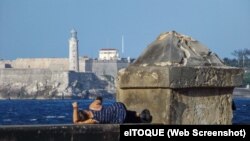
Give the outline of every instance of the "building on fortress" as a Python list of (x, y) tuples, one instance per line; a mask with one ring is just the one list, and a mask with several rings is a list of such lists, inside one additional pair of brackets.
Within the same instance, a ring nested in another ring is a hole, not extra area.
[(100, 48), (99, 55), (99, 60), (118, 60), (119, 58), (119, 54), (117, 50), (116, 49), (108, 48), (107, 49), (105, 48), (101, 49)]

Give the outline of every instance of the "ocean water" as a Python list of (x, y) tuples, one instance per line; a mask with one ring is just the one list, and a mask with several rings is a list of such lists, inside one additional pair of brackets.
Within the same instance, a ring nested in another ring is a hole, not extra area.
[(250, 125), (250, 98), (246, 98), (241, 97), (237, 98), (234, 98), (234, 101), (236, 106), (236, 110), (234, 110), (233, 117), (233, 124), (246, 124)]
[[(94, 100), (85, 99), (79, 100), (70, 100), (66, 99), (68, 100), (0, 100), (0, 125), (22, 125), (43, 124), (67, 124), (72, 123), (72, 103), (74, 102), (78, 102), (78, 106), (82, 109), (87, 109), (88, 105)], [(114, 102), (115, 101), (109, 100), (104, 100), (104, 105), (108, 105)]]
[[(44, 124), (68, 124), (72, 123), (72, 102), (76, 101), (82, 109), (86, 109), (93, 100), (85, 99), (80, 100), (0, 100), (0, 125), (21, 125)], [(250, 98), (234, 98), (236, 106), (236, 110), (234, 111), (233, 124), (250, 124)], [(109, 100), (104, 100), (104, 105), (109, 105), (115, 101)]]

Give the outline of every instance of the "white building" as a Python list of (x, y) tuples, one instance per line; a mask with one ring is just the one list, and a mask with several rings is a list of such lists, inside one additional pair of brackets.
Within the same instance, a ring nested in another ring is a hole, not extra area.
[(117, 60), (119, 58), (119, 54), (117, 49), (107, 48), (103, 49), (100, 49), (99, 52), (99, 60)]

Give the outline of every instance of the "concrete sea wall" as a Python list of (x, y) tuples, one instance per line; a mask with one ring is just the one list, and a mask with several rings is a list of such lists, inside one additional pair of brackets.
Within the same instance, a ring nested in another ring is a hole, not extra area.
[(64, 125), (29, 125), (7, 126), (0, 126), (0, 141), (80, 141), (84, 140), (89, 141), (119, 141), (120, 135), (120, 125), (116, 124), (95, 124), (75, 125), (68, 124)]

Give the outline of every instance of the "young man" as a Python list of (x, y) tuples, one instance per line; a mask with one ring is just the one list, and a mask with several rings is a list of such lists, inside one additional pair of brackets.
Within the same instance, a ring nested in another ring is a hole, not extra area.
[(102, 99), (101, 97), (97, 97), (89, 106), (89, 110), (78, 110), (78, 105), (76, 102), (72, 103), (73, 109), (73, 123), (85, 123), (89, 124), (100, 123), (114, 123), (118, 124), (125, 123), (149, 123), (152, 121), (152, 117), (148, 109), (143, 110), (141, 114), (139, 114), (134, 111), (128, 111), (123, 103), (119, 102), (115, 102), (112, 104), (108, 106), (103, 106), (102, 103)]

